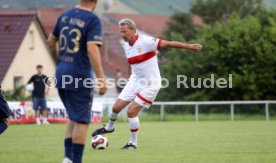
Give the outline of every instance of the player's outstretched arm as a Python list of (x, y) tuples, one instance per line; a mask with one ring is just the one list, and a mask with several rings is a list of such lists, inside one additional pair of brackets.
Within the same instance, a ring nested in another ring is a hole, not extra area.
[(128, 74), (130, 78), (132, 72), (130, 63), (128, 66)]
[(197, 52), (201, 51), (202, 47), (202, 45), (200, 44), (190, 44), (174, 41), (170, 41), (162, 40), (160, 46), (162, 48), (179, 48), (184, 49), (191, 50), (195, 52)]
[(46, 87), (45, 93), (45, 97), (49, 95), (50, 88), (48, 87)]
[(57, 46), (56, 46), (58, 39), (54, 36), (51, 34), (48, 38), (47, 42), (48, 44), (49, 49), (52, 56), (55, 60), (56, 62), (57, 58)]
[(104, 95), (107, 90), (106, 84), (105, 81), (105, 77), (102, 66), (100, 54), (98, 45), (96, 44), (88, 44), (87, 47), (88, 55), (90, 62), (93, 67), (96, 76), (99, 80), (100, 84), (99, 93), (99, 95)]

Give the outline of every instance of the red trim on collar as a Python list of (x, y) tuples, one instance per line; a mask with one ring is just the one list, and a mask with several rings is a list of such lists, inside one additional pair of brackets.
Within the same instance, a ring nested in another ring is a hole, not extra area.
[(138, 33), (136, 36), (135, 34), (135, 41), (134, 39), (133, 43), (129, 43), (130, 46), (133, 46), (138, 39), (139, 37)]

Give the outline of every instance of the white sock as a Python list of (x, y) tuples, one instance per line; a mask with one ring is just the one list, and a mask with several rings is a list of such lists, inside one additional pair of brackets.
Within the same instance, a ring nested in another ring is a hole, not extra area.
[(110, 131), (114, 129), (115, 124), (118, 117), (118, 114), (112, 112), (110, 115), (108, 124), (105, 126), (105, 129), (108, 131)]
[(47, 117), (43, 117), (43, 123), (49, 122), (47, 120)]
[(140, 125), (138, 116), (133, 118), (128, 118), (129, 122), (130, 130), (131, 134), (130, 132), (130, 139), (129, 143), (136, 145), (137, 145), (138, 137), (138, 131), (139, 125)]
[(40, 118), (36, 118), (37, 125), (38, 124), (42, 123), (40, 122)]

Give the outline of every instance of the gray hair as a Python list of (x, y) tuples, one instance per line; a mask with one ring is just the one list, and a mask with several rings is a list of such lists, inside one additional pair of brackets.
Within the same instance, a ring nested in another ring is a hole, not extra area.
[(125, 19), (121, 19), (118, 24), (119, 24), (119, 26), (127, 25), (129, 28), (130, 29), (136, 31), (136, 26), (134, 21), (128, 18), (123, 18)]

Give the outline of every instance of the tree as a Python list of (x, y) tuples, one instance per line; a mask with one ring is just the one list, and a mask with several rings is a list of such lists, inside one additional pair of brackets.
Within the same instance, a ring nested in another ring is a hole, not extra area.
[(24, 96), (24, 86), (20, 86), (22, 87), (17, 88), (14, 90), (13, 91), (9, 90), (4, 92), (5, 98), (8, 101), (24, 101), (31, 100), (31, 96)]
[(202, 17), (207, 24), (212, 23), (219, 20), (224, 20), (228, 18), (233, 12), (235, 12), (242, 18), (243, 18), (250, 15), (255, 15), (264, 8), (262, 4), (263, 0), (196, 0), (190, 11), (194, 14)]
[(168, 24), (168, 26), (166, 30), (164, 32), (164, 37), (167, 39), (171, 39), (175, 34), (180, 35), (186, 39), (186, 40), (190, 40), (196, 38), (196, 26), (194, 25), (192, 20), (193, 18), (191, 14), (183, 13), (178, 12), (173, 15)]
[[(237, 14), (230, 16), (228, 21), (223, 23), (219, 22), (205, 27), (200, 31), (199, 36), (197, 40), (203, 44), (204, 48), (202, 53), (197, 54), (175, 49), (167, 50), (165, 56), (169, 58), (170, 63), (161, 66), (162, 76), (168, 78), (171, 83), (168, 89), (162, 89), (159, 96), (159, 100), (169, 100), (173, 101), (178, 100), (275, 100), (276, 96), (275, 92), (276, 88), (276, 45), (276, 12), (263, 12), (255, 15), (242, 18)], [(205, 88), (197, 89), (180, 87), (180, 89), (176, 89), (176, 76), (180, 74), (186, 75), (191, 78), (206, 78), (213, 74), (217, 77), (223, 77), (227, 78), (229, 74), (233, 74), (233, 88), (222, 89), (218, 88), (212, 89)], [(175, 40), (184, 41), (183, 37), (179, 35), (175, 35)]]

